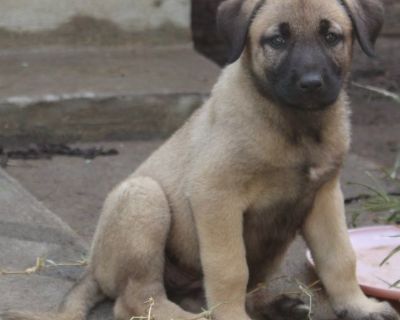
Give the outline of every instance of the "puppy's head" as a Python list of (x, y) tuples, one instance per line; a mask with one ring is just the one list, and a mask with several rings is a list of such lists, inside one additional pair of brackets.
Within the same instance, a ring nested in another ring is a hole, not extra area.
[(218, 13), (218, 22), (219, 30), (230, 46), (230, 63), (234, 62), (242, 56), (258, 89), (269, 98), (282, 105), (312, 110), (328, 107), (336, 101), (350, 69), (353, 43), (356, 38), (367, 56), (374, 56), (373, 46), (382, 26), (383, 20), (383, 8), (379, 0), (227, 0), (221, 4)]

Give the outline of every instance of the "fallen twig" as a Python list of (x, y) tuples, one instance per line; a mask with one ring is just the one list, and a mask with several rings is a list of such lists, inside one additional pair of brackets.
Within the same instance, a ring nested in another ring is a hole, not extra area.
[(44, 269), (53, 267), (74, 266), (83, 266), (87, 265), (87, 261), (84, 259), (79, 260), (75, 262), (57, 263), (51, 260), (38, 257), (34, 266), (28, 268), (24, 270), (5, 270), (0, 268), (0, 276), (15, 275), (30, 275), (38, 272), (43, 270)]
[(38, 258), (37, 257), (35, 266), (28, 268), (22, 271), (9, 271), (1, 269), (0, 270), (0, 275), (29, 275), (38, 272), (44, 268), (45, 266), (45, 260), (42, 258)]
[(353, 85), (359, 88), (360, 88), (376, 93), (380, 94), (384, 96), (392, 99), (398, 103), (400, 103), (400, 95), (378, 87), (368, 85), (364, 85), (356, 82), (352, 82), (352, 86)]

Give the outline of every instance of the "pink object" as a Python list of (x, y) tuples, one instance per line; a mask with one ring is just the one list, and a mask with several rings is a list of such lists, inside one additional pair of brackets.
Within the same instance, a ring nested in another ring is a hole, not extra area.
[[(400, 288), (389, 287), (400, 279), (400, 252), (387, 261), (384, 265), (380, 266), (381, 262), (388, 256), (393, 249), (400, 245), (400, 226), (376, 226), (349, 230), (350, 238), (357, 256), (357, 274), (359, 283), (361, 287), (366, 294), (380, 298), (400, 301)], [(307, 251), (307, 258), (311, 265), (315, 266), (310, 253), (311, 252)]]

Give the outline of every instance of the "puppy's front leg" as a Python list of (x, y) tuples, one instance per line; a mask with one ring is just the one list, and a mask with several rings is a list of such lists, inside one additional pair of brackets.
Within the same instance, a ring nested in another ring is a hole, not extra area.
[(237, 198), (226, 192), (211, 190), (206, 193), (199, 192), (191, 199), (192, 207), (196, 223), (200, 247), (200, 253), (204, 276), (206, 294), (208, 307), (212, 310), (213, 318), (219, 320), (223, 319), (232, 320), (244, 320), (249, 319), (245, 310), (245, 305), (246, 291), (248, 280), (248, 269), (246, 259), (245, 247), (243, 237), (243, 213), (244, 209), (240, 204)]
[(339, 318), (355, 320), (395, 320), (399, 319), (397, 313), (386, 303), (379, 303), (366, 297), (361, 290), (356, 279), (356, 260), (347, 231), (345, 219), (345, 212), (343, 195), (340, 186), (338, 177), (321, 187), (316, 197), (313, 209), (304, 226), (303, 231), (304, 236), (312, 253), (313, 258), (315, 262), (317, 271), (327, 292), (334, 310)]

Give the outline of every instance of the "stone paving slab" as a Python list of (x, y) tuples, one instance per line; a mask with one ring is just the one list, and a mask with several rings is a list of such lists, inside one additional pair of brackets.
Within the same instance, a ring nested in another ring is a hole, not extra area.
[(97, 47), (63, 47), (57, 46), (18, 50), (1, 50), (0, 55), (0, 69), (2, 76), (0, 83), (0, 98), (2, 102), (10, 102), (16, 105), (25, 106), (35, 102), (35, 100), (52, 101), (82, 96), (125, 96), (133, 94), (142, 94), (199, 93), (208, 94), (211, 86), (215, 82), (215, 77), (219, 72), (219, 68), (208, 60), (196, 53), (189, 43), (188, 45), (153, 46)]
[(139, 138), (159, 136), (166, 136), (179, 127), (192, 111), (201, 105), (208, 94), (219, 73), (219, 68), (211, 62), (194, 51), (190, 45), (150, 46), (137, 45), (128, 47), (46, 47), (38, 49), (1, 50), (0, 55), (0, 126), (0, 141), (6, 143), (10, 141), (39, 141), (48, 140), (55, 141), (116, 139), (134, 137)]
[[(0, 269), (4, 272), (20, 272), (35, 266), (37, 258), (50, 259), (58, 263), (65, 263), (77, 261), (86, 253), (86, 244), (71, 228), (39, 202), (14, 179), (0, 169)], [(35, 310), (46, 310), (58, 304), (62, 297), (83, 271), (82, 267), (55, 267), (47, 268), (40, 272), (28, 275), (24, 274), (12, 275), (0, 273), (0, 310), (12, 308)]]
[(39, 202), (14, 179), (2, 170), (0, 170), (0, 207), (1, 235), (11, 238), (21, 238), (24, 240), (53, 243), (58, 244), (69, 244), (73, 243), (80, 247), (84, 247), (85, 243), (77, 237), (76, 233), (58, 217), (46, 208), (43, 204)]
[(27, 276), (7, 276), (0, 280), (0, 288), (1, 292), (0, 297), (0, 311), (11, 310), (48, 311), (58, 305), (72, 284), (61, 279), (44, 277), (44, 276), (34, 274)]

